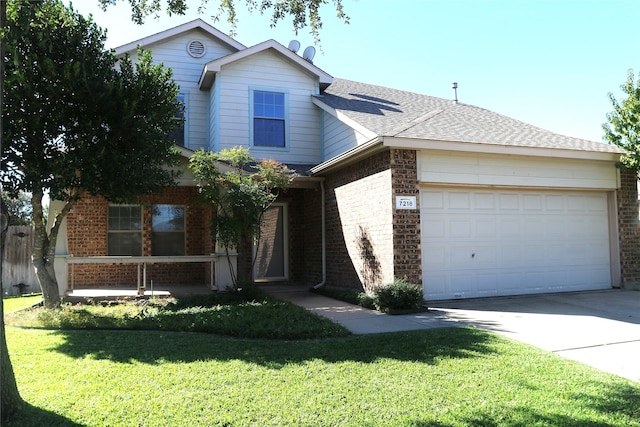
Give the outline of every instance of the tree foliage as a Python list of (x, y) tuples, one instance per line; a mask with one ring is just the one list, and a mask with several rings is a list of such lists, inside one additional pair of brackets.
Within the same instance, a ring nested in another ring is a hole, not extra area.
[(626, 167), (637, 171), (640, 170), (640, 76), (636, 81), (633, 70), (628, 70), (627, 80), (620, 88), (627, 96), (619, 102), (612, 93), (608, 94), (614, 110), (606, 115), (607, 123), (603, 124), (603, 129), (605, 133), (605, 139), (609, 142), (624, 149), (627, 153), (621, 157), (621, 163)]
[(33, 221), (31, 201), (31, 198), (29, 194), (22, 192), (18, 193), (17, 197), (10, 197), (6, 191), (2, 191), (1, 196), (3, 201), (7, 207), (9, 218), (9, 225), (32, 225)]
[[(239, 249), (239, 256), (247, 257), (247, 253), (240, 253), (248, 240), (259, 239), (264, 213), (277, 198), (279, 190), (290, 184), (294, 177), (294, 173), (281, 163), (271, 160), (256, 161), (245, 148), (237, 147), (223, 150), (217, 153), (200, 150), (191, 157), (189, 165), (203, 197), (217, 208), (217, 214), (214, 218), (211, 225), (212, 234), (220, 246)], [(246, 279), (240, 269), (237, 276), (233, 278), (235, 284), (240, 280)], [(227, 165), (229, 170), (223, 171), (220, 165)]]
[[(139, 51), (136, 64), (128, 57), (120, 59), (104, 48), (105, 34), (91, 19), (85, 18), (59, 1), (15, 1), (8, 2), (6, 27), (3, 33), (6, 46), (3, 122), (2, 183), (11, 196), (16, 196), (20, 191), (30, 193), (35, 231), (33, 262), (42, 289), (46, 307), (57, 307), (60, 302), (53, 266), (57, 236), (61, 221), (79, 199), (88, 194), (101, 195), (111, 201), (120, 202), (134, 199), (138, 195), (154, 192), (175, 181), (176, 173), (167, 168), (178, 160), (169, 134), (179, 125), (174, 118), (179, 106), (177, 102), (178, 88), (169, 69), (153, 64), (150, 52)], [(47, 190), (51, 198), (65, 202), (64, 206), (55, 216), (53, 223), (45, 226), (42, 198)]]
[[(258, 12), (262, 14), (269, 14), (271, 18), (271, 26), (274, 27), (286, 17), (291, 17), (294, 33), (308, 26), (317, 45), (320, 41), (319, 32), (322, 27), (322, 21), (320, 13), (321, 6), (329, 3), (329, 0), (201, 0), (197, 11), (202, 14), (211, 3), (217, 3), (218, 8), (213, 18), (215, 22), (225, 15), (232, 28), (232, 36), (234, 35), (237, 22), (237, 4), (244, 2), (247, 9), (251, 12)], [(161, 13), (163, 8), (168, 15), (184, 15), (188, 8), (188, 0), (127, 0), (131, 7), (133, 21), (138, 24), (142, 24), (147, 16), (157, 16)], [(338, 19), (348, 24), (349, 18), (345, 13), (341, 0), (332, 0)], [(116, 4), (117, 0), (99, 0), (104, 11), (110, 5)]]

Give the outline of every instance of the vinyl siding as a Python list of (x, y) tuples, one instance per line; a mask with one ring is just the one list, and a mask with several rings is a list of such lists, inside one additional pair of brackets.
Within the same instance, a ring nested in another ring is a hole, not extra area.
[(367, 141), (367, 137), (340, 121), (336, 117), (324, 112), (324, 156), (323, 161), (328, 160)]
[(251, 148), (252, 156), (259, 158), (272, 158), (287, 163), (319, 163), (321, 159), (320, 140), (320, 110), (311, 103), (311, 96), (316, 93), (316, 79), (296, 67), (272, 52), (266, 51), (224, 66), (216, 78), (219, 92), (215, 98), (219, 105), (211, 108), (218, 116), (219, 125), (214, 144), (218, 149), (230, 148), (234, 146), (251, 147), (250, 120), (250, 89), (278, 90), (288, 93), (288, 115), (287, 120), (288, 136), (286, 149)]
[[(211, 130), (210, 109), (210, 93), (199, 90), (198, 83), (204, 65), (208, 62), (234, 52), (205, 33), (197, 29), (146, 47), (152, 50), (154, 61), (172, 69), (174, 79), (180, 87), (180, 92), (188, 93), (187, 118), (188, 116), (187, 129), (188, 134), (186, 142), (187, 148), (194, 150), (202, 148), (208, 148), (210, 138), (209, 134)], [(206, 49), (205, 55), (200, 58), (192, 58), (187, 51), (187, 44), (194, 39), (204, 42)], [(135, 60), (136, 56), (134, 53), (131, 57)]]

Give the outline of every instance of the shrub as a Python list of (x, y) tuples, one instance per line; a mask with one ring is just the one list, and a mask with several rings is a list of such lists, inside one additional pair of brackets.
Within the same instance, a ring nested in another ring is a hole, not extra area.
[(404, 279), (394, 279), (394, 282), (388, 285), (376, 288), (373, 293), (373, 303), (379, 311), (387, 313), (399, 310), (418, 310), (422, 308), (423, 300), (423, 291), (422, 287), (411, 283)]
[(373, 295), (366, 293), (363, 292), (358, 294), (358, 304), (363, 307), (369, 309), (376, 309), (375, 301), (375, 297)]

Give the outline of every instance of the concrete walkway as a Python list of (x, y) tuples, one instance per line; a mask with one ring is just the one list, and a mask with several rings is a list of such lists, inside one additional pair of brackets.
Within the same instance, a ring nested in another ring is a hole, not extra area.
[(640, 296), (640, 292), (620, 290), (491, 298), (430, 303), (428, 312), (405, 315), (390, 316), (309, 292), (306, 288), (286, 286), (264, 286), (265, 290), (343, 325), (354, 334), (362, 334), (392, 332), (471, 325), (541, 348), (594, 367), (636, 381), (640, 381)]

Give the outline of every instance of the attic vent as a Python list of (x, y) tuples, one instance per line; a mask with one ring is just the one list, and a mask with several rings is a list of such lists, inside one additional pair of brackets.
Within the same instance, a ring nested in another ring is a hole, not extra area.
[(188, 43), (187, 48), (189, 55), (195, 58), (201, 58), (206, 52), (206, 47), (204, 43), (202, 41), (198, 40), (193, 40)]

